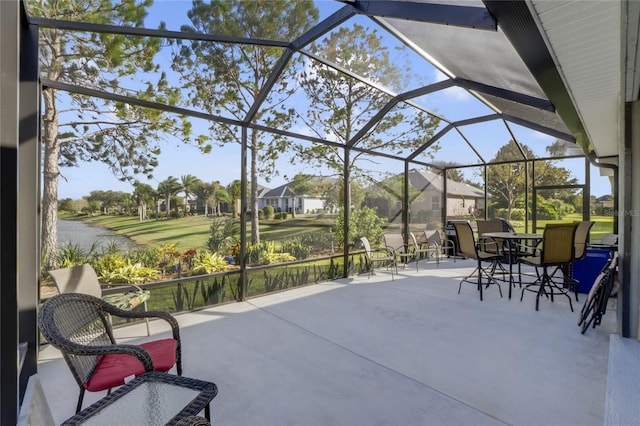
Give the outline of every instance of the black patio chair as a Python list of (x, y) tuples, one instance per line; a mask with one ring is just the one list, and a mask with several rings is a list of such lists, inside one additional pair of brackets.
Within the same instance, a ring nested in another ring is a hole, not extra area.
[[(481, 247), (475, 240), (471, 226), (468, 221), (454, 221), (453, 223), (458, 242), (458, 250), (459, 254), (477, 261), (477, 265), (473, 272), (460, 281), (458, 293), (459, 294), (463, 283), (466, 282), (476, 285), (480, 295), (480, 300), (483, 300), (483, 277), (486, 278), (486, 288), (493, 284), (497, 285), (501, 298), (502, 294), (500, 285), (494, 276), (495, 271), (498, 266), (499, 262), (502, 258), (502, 254), (494, 241), (493, 243), (485, 241)], [(489, 266), (483, 266), (489, 262)], [(484, 250), (489, 248), (489, 251)]]
[(576, 303), (579, 301), (578, 294), (578, 290), (579, 282), (573, 279), (573, 272), (574, 262), (584, 259), (587, 254), (587, 249), (589, 241), (590, 231), (595, 222), (587, 221), (583, 221), (578, 223), (575, 234), (574, 249), (574, 257), (571, 263), (564, 265), (560, 268), (563, 274), (564, 280), (564, 285), (574, 290)]
[[(81, 410), (85, 390), (92, 392), (107, 390), (123, 385), (126, 378), (152, 371), (167, 372), (175, 366), (178, 375), (182, 375), (181, 354), (181, 345), (178, 322), (170, 314), (162, 312), (136, 312), (122, 310), (97, 297), (78, 293), (64, 293), (48, 299), (41, 307), (38, 319), (40, 329), (45, 339), (54, 347), (60, 350), (80, 389), (76, 412)], [(117, 344), (108, 315), (124, 318), (156, 318), (164, 320), (171, 326), (172, 337), (143, 343), (139, 345), (129, 344)]]
[(522, 288), (521, 297), (522, 302), (525, 291), (536, 292), (536, 312), (539, 308), (539, 299), (543, 294), (553, 302), (555, 295), (565, 295), (569, 300), (571, 312), (573, 310), (572, 301), (569, 295), (569, 289), (563, 276), (561, 283), (553, 279), (557, 270), (565, 270), (574, 259), (575, 247), (575, 236), (578, 223), (562, 224), (547, 224), (543, 232), (542, 247), (535, 256), (518, 258), (519, 266), (525, 264), (536, 268), (537, 278), (534, 282), (527, 284)]

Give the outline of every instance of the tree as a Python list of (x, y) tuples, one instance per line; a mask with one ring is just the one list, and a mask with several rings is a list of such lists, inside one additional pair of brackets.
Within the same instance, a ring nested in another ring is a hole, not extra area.
[[(298, 80), (310, 103), (309, 109), (299, 116), (318, 137), (329, 137), (346, 146), (361, 128), (389, 102), (388, 94), (316, 61), (310, 61)], [(391, 63), (388, 49), (376, 33), (356, 23), (352, 28), (341, 27), (310, 49), (322, 57), (329, 57), (339, 65), (392, 90), (404, 90), (410, 70), (397, 67)], [(422, 146), (432, 137), (439, 123), (438, 119), (403, 103), (399, 103), (364, 134), (357, 142), (357, 146), (369, 150), (384, 150), (388, 152), (410, 151)], [(311, 145), (294, 145), (297, 155), (291, 160), (300, 163), (328, 167), (341, 175), (346, 160), (353, 176), (370, 175), (369, 171), (358, 165), (360, 159), (364, 159), (366, 154), (353, 151), (350, 159), (344, 158), (344, 150), (328, 145), (315, 144)]]
[[(499, 164), (492, 164), (488, 166), (487, 175), (486, 190), (491, 196), (492, 202), (498, 207), (507, 208), (507, 220), (511, 220), (511, 212), (515, 206), (517, 198), (524, 196), (526, 191), (525, 182), (525, 173), (526, 167), (524, 161)], [(522, 157), (516, 144), (511, 141), (499, 149), (493, 161), (507, 161)], [(522, 148), (527, 158), (533, 158), (533, 152), (523, 144)]]
[[(511, 220), (511, 211), (516, 205), (517, 199), (522, 199), (528, 190), (525, 186), (526, 169), (524, 161), (498, 164), (490, 164), (487, 171), (487, 180), (486, 184), (487, 192), (491, 194), (492, 202), (498, 207), (507, 208), (507, 219)], [(563, 167), (554, 166), (552, 161), (546, 160), (537, 160), (535, 166), (535, 183), (532, 169), (530, 168), (529, 181), (537, 186), (560, 185), (571, 185), (578, 181), (571, 177), (571, 172)], [(513, 161), (514, 158), (523, 158), (515, 142), (511, 141), (500, 148), (491, 162)], [(537, 194), (545, 198), (559, 198), (563, 194), (573, 194), (574, 190), (558, 190), (551, 189), (542, 191)], [(529, 147), (522, 145), (521, 147), (527, 159), (536, 158)]]
[(121, 191), (115, 191), (109, 190), (105, 191), (101, 190), (94, 190), (86, 197), (89, 202), (95, 201), (99, 203), (104, 214), (110, 214), (112, 208), (119, 208), (121, 205), (125, 194)]
[[(57, 228), (57, 200), (60, 165), (71, 167), (82, 161), (100, 161), (106, 163), (116, 176), (126, 180), (139, 173), (150, 175), (157, 162), (156, 158), (160, 151), (158, 141), (171, 133), (186, 141), (190, 141), (190, 129), (182, 118), (172, 118), (155, 110), (63, 92), (46, 86), (42, 93), (43, 99), (42, 141), (43, 158), (42, 233), (41, 248), (47, 267), (56, 268)], [(119, 94), (132, 94), (121, 81), (128, 78), (132, 86), (139, 87), (138, 97), (174, 105), (181, 92), (169, 85), (164, 74), (158, 72), (153, 60), (161, 45), (161, 39), (125, 36), (120, 34), (90, 33), (45, 28), (40, 30), (40, 68), (42, 77)], [(126, 1), (106, 0), (29, 0), (28, 5), (30, 15), (63, 20), (140, 27), (153, 0)], [(130, 76), (144, 74), (147, 82), (134, 81)], [(204, 139), (199, 139), (205, 150)]]
[[(285, 130), (290, 128), (293, 111), (282, 108), (282, 102), (295, 92), (295, 85), (282, 84), (276, 85), (271, 89), (255, 115), (250, 116), (251, 107), (259, 97), (279, 59), (286, 53), (284, 49), (271, 46), (223, 43), (214, 43), (207, 41), (181, 41), (181, 47), (174, 57), (173, 68), (183, 76), (193, 106), (211, 113), (228, 115), (240, 121), (263, 122), (272, 127)], [(193, 7), (188, 14), (192, 26), (182, 26), (181, 31), (210, 33), (214, 29), (215, 33), (223, 36), (278, 40), (292, 40), (310, 28), (317, 19), (318, 13), (311, 1), (263, 0), (213, 0), (208, 4), (201, 0), (194, 0)], [(258, 182), (260, 177), (268, 181), (276, 173), (275, 162), (279, 155), (287, 146), (287, 140), (282, 136), (250, 130), (247, 135), (250, 160), (251, 243), (259, 243), (258, 202)], [(222, 123), (213, 123), (210, 130), (221, 143), (237, 142), (243, 143), (238, 129)], [(287, 66), (279, 80), (292, 81), (296, 71), (294, 66)]]
[(182, 188), (181, 188), (185, 195), (184, 204), (184, 211), (186, 215), (188, 208), (188, 201), (189, 197), (193, 192), (196, 186), (200, 181), (200, 179), (190, 174), (181, 176), (181, 182)]
[[(332, 212), (344, 206), (344, 179), (340, 177), (337, 179), (331, 179), (327, 178), (318, 181), (316, 191), (319, 194), (324, 198), (324, 208)], [(363, 187), (357, 179), (353, 179), (350, 185), (351, 199), (351, 205), (356, 208), (360, 208), (365, 200), (366, 193)]]
[(238, 201), (241, 197), (241, 180), (235, 180), (229, 184), (226, 189), (229, 195), (232, 206), (232, 214), (235, 219), (238, 215)]
[(212, 197), (214, 201), (215, 205), (216, 215), (220, 217), (221, 211), (221, 203), (226, 202), (230, 202), (231, 198), (229, 194), (225, 188), (221, 186), (220, 182), (214, 182), (214, 191)]
[(182, 190), (182, 186), (175, 177), (170, 176), (165, 180), (158, 184), (157, 193), (165, 198), (165, 208), (167, 216), (169, 218), (170, 203), (171, 197), (175, 196)]
[(200, 181), (194, 186), (193, 193), (197, 196), (199, 201), (203, 203), (204, 207), (204, 218), (208, 218), (208, 208), (210, 199), (214, 192), (214, 184)]
[(156, 196), (156, 192), (150, 185), (142, 183), (136, 181), (134, 184), (134, 190), (133, 195), (138, 205), (138, 210), (139, 220), (141, 221), (147, 218), (147, 207), (148, 203), (152, 203)]
[(288, 184), (288, 188), (292, 195), (292, 217), (295, 218), (296, 210), (297, 205), (296, 200), (297, 195), (303, 195), (307, 194), (313, 187), (312, 180), (312, 176), (307, 174), (299, 173), (294, 176), (292, 181)]
[(73, 212), (73, 200), (70, 198), (66, 198), (64, 199), (59, 201), (57, 206), (59, 211), (64, 211)]

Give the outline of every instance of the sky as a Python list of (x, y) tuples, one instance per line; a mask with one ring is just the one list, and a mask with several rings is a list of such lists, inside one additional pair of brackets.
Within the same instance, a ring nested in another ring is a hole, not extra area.
[[(170, 176), (179, 178), (183, 175), (190, 174), (208, 182), (219, 181), (224, 185), (240, 177), (239, 147), (234, 144), (222, 148), (215, 146), (211, 153), (203, 154), (195, 147), (172, 141), (161, 143), (161, 153), (158, 158), (159, 162), (150, 181), (144, 176), (136, 176), (137, 180), (156, 188), (158, 183)], [(58, 194), (59, 199), (69, 198), (78, 199), (89, 194), (92, 190), (134, 191), (131, 183), (118, 180), (104, 164), (96, 162), (83, 162), (76, 167), (62, 168)], [(486, 107), (462, 89), (453, 88), (415, 101), (448, 118), (457, 120), (483, 114)], [(179, 30), (180, 25), (188, 22), (186, 15), (192, 4), (190, 0), (156, 0), (145, 21), (145, 27), (157, 28), (161, 20), (165, 22), (168, 30)], [(492, 158), (498, 148), (510, 139), (509, 135), (504, 126), (484, 123), (472, 130), (479, 150), (485, 158)], [(416, 63), (415, 67), (421, 71), (414, 76), (415, 80), (409, 83), (416, 87), (444, 79), (444, 75), (417, 57), (407, 57), (408, 62)], [(290, 177), (299, 172), (309, 172), (307, 165), (290, 166), (285, 159), (278, 162), (280, 174), (268, 182), (258, 182), (272, 188), (286, 183), (285, 175)], [(546, 135), (515, 126), (514, 134), (528, 146), (534, 146), (544, 140), (543, 146), (554, 140)], [(597, 196), (609, 194), (611, 190), (608, 179), (600, 177), (598, 170), (592, 167), (591, 176), (591, 194)], [(317, 2), (321, 19), (341, 7), (341, 3), (326, 0)], [(441, 161), (459, 160), (461, 151), (456, 148), (438, 154)], [(454, 132), (448, 132), (446, 143), (463, 145), (464, 141)], [(398, 44), (394, 37), (386, 36), (385, 40), (391, 48)], [(366, 17), (357, 17), (359, 23), (374, 26)], [(576, 168), (573, 176), (583, 181), (582, 170)], [(206, 127), (195, 120), (194, 129), (203, 131)], [(377, 34), (385, 35), (380, 29)], [(297, 105), (303, 110), (305, 105)], [(403, 165), (393, 165), (399, 168)]]

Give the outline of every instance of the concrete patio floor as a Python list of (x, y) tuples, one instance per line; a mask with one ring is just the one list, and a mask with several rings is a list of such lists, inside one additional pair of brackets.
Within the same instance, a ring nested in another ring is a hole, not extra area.
[[(602, 325), (582, 335), (576, 322), (586, 294), (571, 312), (566, 297), (540, 301), (540, 310), (535, 312), (535, 295), (528, 292), (520, 303), (518, 289), (509, 301), (505, 284), (502, 299), (494, 286), (486, 290), (482, 302), (474, 286), (465, 284), (457, 295), (459, 280), (473, 270), (473, 261), (443, 261), (438, 268), (433, 262), (421, 262), (419, 273), (411, 263), (393, 282), (389, 273), (381, 269), (370, 279), (365, 275), (318, 284), (176, 316), (181, 324), (184, 375), (217, 383), (219, 393), (212, 403), (212, 424), (235, 426), (256, 425), (581, 425), (604, 425), (610, 334), (615, 332), (615, 312), (606, 314)], [(39, 375), (56, 424), (73, 415), (78, 389), (57, 350), (45, 346), (40, 352)], [(117, 336), (133, 342), (148, 340), (143, 324), (117, 329)], [(151, 323), (153, 337), (169, 335), (167, 326), (155, 321)], [(85, 395), (85, 407), (107, 394), (103, 392)]]

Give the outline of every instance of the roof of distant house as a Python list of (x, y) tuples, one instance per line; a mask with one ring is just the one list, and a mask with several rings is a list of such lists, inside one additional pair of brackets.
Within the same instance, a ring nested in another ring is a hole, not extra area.
[[(295, 194), (289, 188), (291, 182), (282, 185), (278, 187), (271, 189), (265, 188), (259, 195), (260, 198), (274, 198), (291, 197)], [(338, 180), (334, 178), (318, 177), (311, 177), (311, 181), (314, 182), (313, 187), (316, 188), (320, 182), (327, 184), (333, 184)], [(296, 194), (296, 196), (305, 196), (310, 194)]]
[[(419, 190), (423, 191), (431, 187), (439, 191), (443, 191), (443, 179), (441, 175), (425, 169), (413, 169), (409, 171), (409, 180), (412, 185)], [(450, 197), (460, 196), (458, 197), (480, 198), (484, 198), (484, 191), (483, 189), (467, 183), (455, 181), (451, 179), (447, 179), (447, 195)]]

